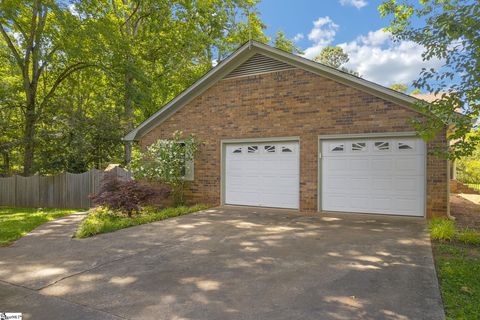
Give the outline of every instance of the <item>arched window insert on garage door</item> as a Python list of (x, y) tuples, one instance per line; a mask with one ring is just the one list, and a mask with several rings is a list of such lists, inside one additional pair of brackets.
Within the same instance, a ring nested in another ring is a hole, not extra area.
[(387, 141), (377, 141), (379, 142), (374, 142), (374, 150), (379, 151), (386, 151), (390, 150), (390, 143)]
[(333, 152), (343, 152), (345, 148), (344, 149), (344, 144), (342, 143), (334, 143), (330, 145), (330, 151)]
[(265, 145), (264, 148), (265, 152), (268, 153), (274, 153), (276, 152), (276, 148), (275, 145)]
[(413, 150), (414, 148), (413, 144), (409, 142), (398, 142), (398, 150), (402, 151), (403, 150)]
[(367, 146), (366, 142), (354, 142), (353, 144), (352, 142), (351, 150), (354, 152), (365, 151), (367, 150)]
[(258, 146), (256, 145), (251, 145), (253, 146), (248, 146), (247, 152), (250, 153), (258, 153)]

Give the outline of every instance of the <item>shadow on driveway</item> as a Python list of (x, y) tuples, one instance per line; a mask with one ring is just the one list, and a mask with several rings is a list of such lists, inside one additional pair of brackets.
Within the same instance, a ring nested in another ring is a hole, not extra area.
[(131, 228), (82, 240), (70, 238), (82, 216), (73, 215), (44, 225), (10, 247), (0, 249), (0, 305), (10, 311), (21, 312), (33, 318), (47, 318), (40, 308), (32, 308), (32, 304), (50, 306), (56, 313), (47, 315), (52, 319), (61, 317), (61, 312), (73, 312), (81, 318), (110, 317), (152, 319), (442, 319), (444, 315), (433, 262), (430, 242), (424, 219), (350, 214), (319, 214), (308, 216), (283, 210), (230, 207), (220, 207), (185, 216)]

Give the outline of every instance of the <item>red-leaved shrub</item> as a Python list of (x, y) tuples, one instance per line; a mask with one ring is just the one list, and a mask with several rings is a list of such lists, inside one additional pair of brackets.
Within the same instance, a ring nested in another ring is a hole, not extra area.
[(172, 190), (166, 186), (153, 186), (134, 180), (120, 180), (115, 176), (107, 174), (104, 178), (102, 184), (98, 193), (90, 198), (96, 206), (104, 206), (110, 209), (120, 211), (127, 214), (129, 218), (132, 217), (133, 213), (138, 213), (141, 209), (141, 205), (147, 203), (153, 199), (166, 199)]

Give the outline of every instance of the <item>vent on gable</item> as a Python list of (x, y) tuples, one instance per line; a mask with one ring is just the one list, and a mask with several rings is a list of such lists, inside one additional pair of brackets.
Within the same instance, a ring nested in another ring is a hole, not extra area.
[(287, 64), (283, 62), (266, 56), (261, 54), (256, 54), (250, 58), (227, 75), (223, 78), (226, 79), (231, 78), (251, 75), (279, 71), (286, 70), (295, 68), (294, 66)]

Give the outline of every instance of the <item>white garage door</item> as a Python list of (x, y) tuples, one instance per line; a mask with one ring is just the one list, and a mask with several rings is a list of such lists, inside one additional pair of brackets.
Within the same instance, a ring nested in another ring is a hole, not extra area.
[(322, 200), (322, 210), (329, 211), (336, 211), (421, 216), (424, 216), (425, 182), (425, 144), (421, 139), (409, 138), (380, 138), (378, 139), (329, 140), (322, 141)]
[(230, 144), (226, 146), (225, 167), (225, 204), (257, 206), (285, 208), (299, 208), (299, 146), (297, 142), (278, 142), (276, 143), (264, 143)]

